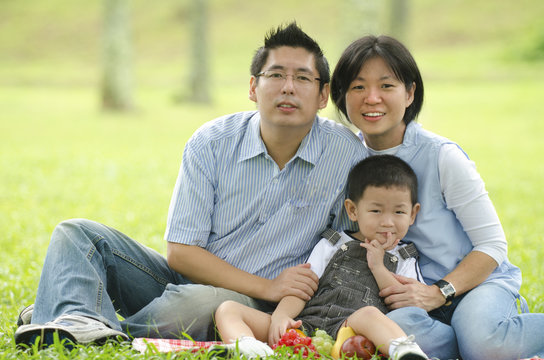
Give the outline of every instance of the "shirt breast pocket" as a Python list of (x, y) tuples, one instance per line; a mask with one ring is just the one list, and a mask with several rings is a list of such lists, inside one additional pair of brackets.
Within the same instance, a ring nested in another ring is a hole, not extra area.
[(298, 211), (310, 209), (317, 206), (332, 206), (332, 199), (336, 198), (338, 193), (341, 190), (335, 188), (329, 184), (320, 184), (315, 182), (311, 182), (294, 188), (291, 190), (291, 194), (289, 204), (293, 209)]

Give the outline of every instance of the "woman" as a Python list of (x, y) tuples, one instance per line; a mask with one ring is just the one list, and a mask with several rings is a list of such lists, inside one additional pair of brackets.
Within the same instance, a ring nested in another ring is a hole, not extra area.
[[(393, 38), (385, 36), (367, 36), (355, 41), (344, 51), (334, 71), (331, 83), (331, 97), (338, 109), (347, 119), (361, 130), (360, 137), (370, 154), (394, 154), (410, 164), (418, 176), (421, 209), (417, 219), (404, 239), (414, 242), (420, 254), (420, 266), (426, 285), (407, 279), (400, 279), (403, 285), (386, 288), (380, 293), (392, 311), (387, 315), (400, 325), (406, 333), (414, 334), (421, 347), (429, 356), (441, 359), (517, 359), (537, 355), (544, 356), (544, 314), (529, 314), (525, 300), (520, 295), (521, 271), (508, 261), (506, 239), (497, 215), (474, 164), (456, 143), (425, 130), (414, 121), (422, 107), (424, 90), (423, 83), (417, 64), (406, 47)], [(523, 312), (518, 314), (518, 300)]]

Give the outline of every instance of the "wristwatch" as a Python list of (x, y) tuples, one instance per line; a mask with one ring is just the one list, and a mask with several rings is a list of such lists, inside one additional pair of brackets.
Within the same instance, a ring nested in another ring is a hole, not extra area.
[(437, 286), (442, 294), (445, 298), (447, 302), (443, 305), (447, 306), (451, 305), (453, 299), (456, 293), (454, 286), (450, 283), (444, 280), (439, 280), (433, 284)]

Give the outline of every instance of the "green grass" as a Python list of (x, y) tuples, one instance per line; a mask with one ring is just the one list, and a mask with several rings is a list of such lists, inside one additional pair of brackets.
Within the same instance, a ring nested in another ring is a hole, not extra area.
[[(126, 358), (169, 359), (175, 356), (149, 353), (140, 356), (127, 345), (77, 347), (73, 350), (16, 351), (12, 338), (19, 309), (33, 302), (50, 234), (57, 223), (67, 218), (84, 217), (103, 222), (164, 253), (167, 244), (162, 240), (170, 198), (185, 142), (195, 129), (208, 120), (226, 113), (256, 108), (247, 98), (249, 56), (262, 41), (262, 34), (273, 25), (296, 18), (304, 29), (319, 39), (333, 65), (347, 41), (337, 41), (342, 28), (340, 8), (323, 1), (280, 2), (276, 11), (256, 2), (225, 1), (216, 3), (212, 15), (212, 91), (215, 102), (208, 106), (173, 103), (187, 73), (186, 2), (167, 0), (151, 9), (141, 0), (134, 0), (135, 65), (137, 110), (128, 114), (106, 114), (99, 111), (98, 80), (100, 72), (99, 32), (100, 8), (97, 1), (80, 11), (81, 3), (64, 0), (53, 0), (30, 5), (10, 0), (0, 3), (0, 33), (9, 35), (0, 38), (0, 248), (2, 252), (0, 270), (0, 359), (60, 359), (71, 358), (122, 359)], [(544, 2), (527, 0), (490, 9), (485, 1), (459, 0), (441, 4), (428, 0), (414, 2), (410, 42), (424, 76), (427, 94), (420, 122), (427, 128), (459, 142), (476, 163), (502, 221), (509, 244), (509, 259), (522, 269), (524, 281), (521, 291), (533, 311), (544, 312), (544, 271), (542, 243), (544, 196), (540, 183), (544, 177), (543, 112), (540, 98), (544, 91), (544, 63), (521, 61), (526, 50), (531, 52), (535, 37), (543, 27), (538, 25)], [(322, 114), (333, 118), (337, 116), (331, 104)]]

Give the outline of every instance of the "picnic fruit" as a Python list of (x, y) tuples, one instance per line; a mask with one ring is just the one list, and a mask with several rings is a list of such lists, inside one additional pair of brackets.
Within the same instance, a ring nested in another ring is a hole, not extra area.
[(375, 353), (376, 353), (376, 349), (373, 343), (365, 337), (361, 335), (356, 335), (347, 339), (342, 345), (340, 351), (342, 353), (347, 357), (351, 357), (355, 356), (360, 359), (366, 360), (370, 360)]
[(284, 333), (278, 342), (271, 347), (275, 350), (280, 347), (285, 346), (293, 348), (293, 354), (300, 354), (304, 357), (307, 357), (310, 352), (316, 352), (316, 349), (312, 342), (312, 338), (300, 334), (301, 332), (294, 329), (291, 329)]
[(337, 337), (335, 342), (331, 350), (331, 356), (335, 359), (339, 359), (341, 355), (340, 356), (340, 351), (343, 343), (349, 338), (356, 335), (352, 328), (348, 326), (343, 326), (345, 327), (341, 327), (337, 334)]
[(292, 329), (288, 329), (288, 331), (291, 330), (293, 330), (297, 332), (301, 337), (305, 337), (307, 336), (303, 331), (299, 329), (291, 328)]
[(334, 343), (334, 339), (323, 330), (317, 329), (315, 332), (314, 336), (312, 338), (312, 342), (319, 353), (326, 355), (330, 355), (331, 350)]

